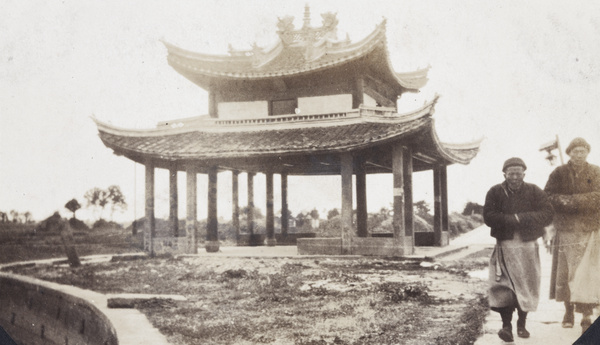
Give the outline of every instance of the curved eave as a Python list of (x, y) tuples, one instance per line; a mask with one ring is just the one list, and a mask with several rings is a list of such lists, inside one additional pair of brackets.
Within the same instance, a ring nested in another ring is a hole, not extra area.
[(440, 141), (432, 124), (431, 131), (432, 139), (436, 146), (437, 152), (450, 164), (457, 163), (465, 165), (470, 163), (472, 159), (474, 159), (478, 153), (483, 138), (481, 138), (472, 142), (458, 143), (445, 143)]
[[(211, 80), (226, 79), (245, 79), (255, 80), (303, 75), (338, 66), (357, 60), (369, 54), (380, 46), (385, 56), (387, 72), (403, 89), (410, 91), (417, 91), (427, 83), (428, 68), (406, 73), (398, 73), (393, 69), (387, 48), (386, 29), (385, 19), (374, 31), (362, 40), (344, 47), (327, 49), (321, 56), (302, 66), (295, 66), (288, 69), (268, 70), (269, 63), (277, 58), (272, 52), (282, 52), (281, 43), (277, 45), (266, 54), (270, 56), (268, 61), (262, 63), (253, 71), (248, 67), (253, 65), (253, 58), (249, 56), (234, 56), (201, 54), (185, 50), (163, 41), (168, 51), (168, 62), (178, 73), (207, 90)], [(339, 58), (334, 58), (330, 60), (322, 59), (323, 56), (335, 56), (339, 54)], [(229, 67), (229, 71), (225, 67), (218, 68), (209, 68), (215, 64)], [(230, 68), (237, 63), (245, 66), (238, 68)]]
[(415, 92), (422, 88), (427, 84), (428, 80), (428, 74), (430, 67), (426, 68), (420, 69), (412, 72), (396, 73), (395, 72), (394, 77), (399, 81), (397, 82), (408, 90)]

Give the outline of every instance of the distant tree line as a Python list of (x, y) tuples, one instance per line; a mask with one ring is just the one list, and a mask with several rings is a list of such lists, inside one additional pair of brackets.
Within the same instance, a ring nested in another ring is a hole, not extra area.
[(33, 222), (32, 214), (28, 211), (24, 212), (19, 212), (15, 210), (10, 210), (12, 211), (6, 212), (0, 211), (0, 223), (11, 223), (28, 224)]

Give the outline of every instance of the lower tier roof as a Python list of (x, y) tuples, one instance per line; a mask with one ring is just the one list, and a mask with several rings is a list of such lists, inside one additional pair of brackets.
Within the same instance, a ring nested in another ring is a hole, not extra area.
[(391, 154), (394, 146), (399, 144), (412, 150), (414, 171), (429, 170), (436, 166), (456, 163), (467, 164), (478, 154), (480, 141), (461, 145), (451, 145), (440, 142), (434, 130), (433, 111), (435, 100), (414, 113), (402, 115), (379, 112), (375, 109), (363, 108), (332, 118), (309, 120), (300, 116), (281, 124), (278, 120), (274, 125), (262, 123), (243, 124), (211, 120), (195, 126), (142, 130), (121, 129), (94, 119), (98, 127), (101, 140), (117, 154), (143, 164), (151, 159), (156, 167), (168, 168), (174, 166), (181, 171), (191, 167), (199, 172), (205, 171), (210, 167), (249, 172), (261, 172), (286, 173), (292, 175), (309, 175), (340, 174), (340, 153), (351, 153), (355, 158), (355, 164), (364, 164), (367, 173), (391, 173)]

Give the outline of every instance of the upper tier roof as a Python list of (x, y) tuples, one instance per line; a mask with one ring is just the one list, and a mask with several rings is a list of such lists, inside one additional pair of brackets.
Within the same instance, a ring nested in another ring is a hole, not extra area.
[(253, 80), (280, 77), (290, 77), (335, 67), (369, 56), (373, 57), (368, 63), (376, 65), (375, 69), (384, 72), (392, 82), (397, 83), (404, 91), (416, 91), (427, 83), (428, 68), (405, 73), (396, 73), (391, 64), (386, 43), (386, 20), (376, 26), (374, 31), (359, 42), (351, 43), (349, 39), (337, 41), (337, 20), (334, 14), (323, 14), (323, 26), (316, 28), (311, 27), (305, 13), (304, 26), (296, 31), (292, 23), (293, 17), (279, 18), (278, 31), (280, 41), (270, 49), (264, 49), (255, 45), (251, 51), (237, 51), (230, 49), (229, 55), (212, 55), (192, 52), (163, 41), (168, 50), (168, 62), (178, 72), (198, 85), (208, 90), (212, 81), (223, 79), (249, 79)]
[(276, 172), (287, 172), (291, 174), (339, 174), (339, 152), (364, 152), (371, 160), (368, 172), (390, 172), (391, 160), (389, 145), (400, 142), (413, 149), (416, 171), (430, 169), (435, 165), (445, 165), (455, 163), (467, 164), (478, 152), (479, 142), (460, 145), (441, 144), (435, 133), (432, 116), (435, 101), (427, 104), (422, 108), (409, 114), (399, 115), (388, 109), (364, 107), (351, 112), (331, 114), (276, 117), (242, 120), (223, 120), (204, 118), (186, 122), (176, 122), (169, 126), (159, 126), (153, 129), (143, 130), (121, 129), (96, 120), (100, 137), (106, 146), (113, 149), (115, 153), (142, 163), (147, 159), (153, 159), (157, 165), (165, 167), (172, 162), (197, 165), (204, 168), (215, 165), (225, 169), (232, 169), (244, 171), (263, 171), (268, 168)]

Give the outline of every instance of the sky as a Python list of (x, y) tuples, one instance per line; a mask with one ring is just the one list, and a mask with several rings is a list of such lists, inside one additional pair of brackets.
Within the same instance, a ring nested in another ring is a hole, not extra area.
[[(64, 204), (74, 197), (84, 206), (77, 217), (92, 220), (100, 215), (86, 208), (85, 191), (119, 185), (129, 206), (125, 212), (112, 215), (116, 221), (129, 221), (144, 215), (144, 167), (112, 153), (100, 140), (92, 116), (123, 128), (152, 128), (159, 121), (207, 114), (207, 93), (174, 71), (167, 63), (165, 41), (191, 51), (226, 55), (229, 44), (237, 49), (249, 49), (255, 41), (259, 46), (271, 46), (278, 39), (275, 33), (277, 17), (294, 16), (296, 28), (301, 26), (305, 3), (310, 5), (312, 26), (321, 26), (320, 13), (335, 12), (339, 21), (338, 38), (349, 36), (353, 42), (363, 39), (386, 17), (388, 49), (395, 70), (402, 73), (430, 66), (429, 83), (417, 94), (405, 94), (397, 104), (401, 110), (415, 109), (440, 94), (434, 117), (438, 135), (443, 142), (458, 143), (483, 139), (479, 154), (469, 165), (448, 166), (449, 211), (462, 211), (466, 202), (483, 203), (487, 189), (503, 180), (501, 166), (505, 159), (515, 156), (523, 158), (528, 166), (526, 181), (543, 187), (553, 168), (538, 149), (545, 143), (559, 137), (563, 151), (574, 137), (583, 137), (591, 144), (590, 163), (600, 164), (600, 1), (569, 2), (552, 0), (515, 1), (443, 0), (243, 1), (67, 0), (63, 1), (3, 0), (0, 4), (0, 211), (30, 212), (38, 221), (58, 211), (67, 216)], [(316, 208), (324, 218), (327, 210), (341, 207), (340, 177), (291, 177), (289, 181), (289, 206), (293, 214)], [(391, 175), (369, 175), (367, 180), (369, 212), (390, 206), (393, 197)], [(156, 217), (168, 216), (168, 172), (159, 169), (156, 173)], [(431, 173), (423, 172), (414, 174), (414, 198), (433, 204), (433, 185)], [(229, 219), (231, 204), (231, 173), (220, 173), (218, 216)], [(199, 217), (206, 217), (206, 176), (198, 175)], [(264, 175), (255, 177), (255, 204), (264, 210)], [(185, 216), (185, 174), (179, 173), (180, 217)], [(240, 205), (245, 206), (245, 174), (240, 175)], [(275, 179), (275, 203), (280, 206), (277, 175)]]

